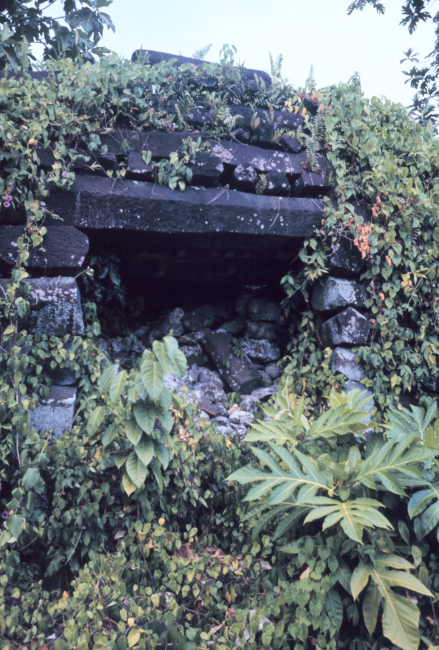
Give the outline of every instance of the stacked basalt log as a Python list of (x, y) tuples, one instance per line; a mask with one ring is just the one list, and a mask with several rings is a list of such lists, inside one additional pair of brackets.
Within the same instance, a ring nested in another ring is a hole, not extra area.
[[(160, 280), (218, 284), (229, 282), (258, 284), (271, 274), (278, 279), (286, 272), (302, 241), (320, 228), (325, 204), (322, 199), (330, 190), (330, 167), (323, 153), (317, 154), (317, 168), (309, 170), (306, 153), (295, 135), (304, 118), (293, 112), (255, 110), (246, 106), (228, 106), (236, 127), (220, 143), (203, 134), (215, 121), (209, 106), (199, 102), (183, 116), (185, 121), (208, 145), (208, 150), (197, 153), (189, 163), (193, 173), (192, 186), (181, 192), (157, 185), (156, 164), (169, 158), (193, 132), (147, 130), (135, 131), (120, 127), (98, 134), (106, 152), (97, 154), (83, 148), (72, 167), (77, 177), (70, 189), (54, 189), (46, 199), (47, 210), (61, 218), (47, 218), (48, 232), (44, 239), (44, 249), (32, 249), (28, 267), (32, 274), (32, 313), (25, 327), (31, 332), (61, 335), (84, 332), (75, 276), (81, 268), (90, 246), (120, 257), (122, 276)], [(171, 331), (179, 335), (190, 365), (216, 373), (223, 388), (246, 395), (250, 404), (256, 391), (266, 392), (276, 378), (285, 329), (281, 310), (271, 301), (244, 295), (236, 305), (236, 313), (225, 316), (218, 309), (201, 304), (194, 311), (168, 314), (169, 322), (146, 328), (150, 335), (140, 339), (139, 354), (152, 337), (160, 338)], [(321, 327), (322, 344), (335, 348), (333, 359), (346, 368), (354, 362), (349, 357), (349, 347), (366, 342), (370, 324), (364, 313), (365, 290), (352, 276), (361, 272), (357, 249), (341, 241), (331, 255), (331, 277), (315, 289), (313, 307), (325, 317)], [(66, 372), (51, 376), (56, 383), (49, 399), (34, 416), (34, 423), (39, 429), (53, 427), (57, 436), (71, 421), (78, 377)], [(22, 215), (2, 212), (0, 224), (0, 272), (6, 277), (15, 260), (17, 239), (21, 233)], [(42, 167), (49, 170), (56, 160), (50, 146), (36, 149)], [(243, 70), (250, 88), (257, 77), (269, 86), (271, 78), (262, 71)], [(168, 59), (171, 55), (149, 51), (149, 64)], [(188, 62), (200, 65), (205, 62), (175, 56), (177, 65)], [(172, 117), (176, 112), (175, 101), (161, 106)], [(145, 164), (142, 152), (151, 151), (150, 162)], [(309, 101), (308, 111), (313, 115), (318, 107)], [(289, 134), (276, 139), (277, 130), (284, 129)], [(361, 378), (358, 373), (347, 379), (353, 384)], [(205, 79), (206, 87), (217, 81)]]

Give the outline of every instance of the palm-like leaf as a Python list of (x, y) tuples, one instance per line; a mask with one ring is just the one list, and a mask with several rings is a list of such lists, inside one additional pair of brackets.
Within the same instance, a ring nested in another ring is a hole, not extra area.
[[(439, 484), (430, 483), (428, 488), (417, 492), (411, 496), (408, 506), (408, 512), (411, 519), (419, 514), (415, 528), (418, 539), (422, 538), (434, 529), (437, 525), (439, 521)], [(429, 505), (434, 499), (436, 501), (431, 505)]]
[(371, 489), (384, 489), (400, 495), (405, 495), (403, 487), (396, 475), (400, 474), (415, 478), (422, 478), (423, 474), (416, 465), (426, 462), (435, 455), (435, 450), (422, 445), (413, 445), (417, 437), (415, 432), (408, 435), (402, 435), (387, 442), (377, 443), (366, 459), (353, 475), (351, 479), (351, 484), (361, 483)]
[(372, 528), (377, 527), (387, 529), (393, 528), (390, 523), (377, 509), (384, 506), (376, 500), (365, 498), (360, 498), (344, 502), (338, 501), (325, 497), (314, 497), (310, 502), (315, 506), (307, 516), (304, 523), (307, 523), (324, 517), (323, 530), (340, 522), (341, 526), (348, 537), (362, 544), (363, 530), (365, 526)]
[(392, 587), (398, 587), (426, 595), (432, 596), (431, 592), (414, 576), (406, 571), (416, 568), (406, 560), (398, 556), (389, 554), (377, 554), (372, 565), (360, 564), (353, 573), (351, 581), (352, 593), (355, 599), (366, 586), (371, 577), (372, 582), (367, 591), (363, 603), (363, 612), (369, 632), (373, 633), (376, 624), (380, 602), (384, 597), (383, 624), (383, 634), (396, 645), (407, 650), (417, 650), (420, 642), (419, 627), (419, 611), (416, 605), (405, 597), (394, 592)]

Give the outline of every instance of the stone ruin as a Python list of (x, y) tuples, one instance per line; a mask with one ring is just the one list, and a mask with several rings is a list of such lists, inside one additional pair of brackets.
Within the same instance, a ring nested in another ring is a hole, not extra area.
[[(79, 288), (76, 279), (88, 253), (104, 252), (121, 260), (120, 272), (130, 299), (141, 303), (129, 336), (117, 322), (102, 342), (111, 357), (120, 360), (131, 354), (139, 354), (155, 340), (173, 332), (188, 360), (188, 370), (182, 380), (169, 376), (168, 387), (178, 391), (183, 384), (189, 388), (186, 398), (197, 402), (205, 417), (217, 423), (218, 432), (243, 436), (258, 402), (275, 393), (282, 368), (277, 364), (285, 351), (289, 324), (278, 304), (283, 297), (279, 284), (297, 254), (302, 241), (320, 227), (324, 208), (322, 197), (329, 192), (330, 166), (322, 151), (317, 156), (317, 173), (306, 170), (307, 154), (296, 138), (284, 136), (275, 142), (272, 135), (279, 126), (296, 131), (304, 119), (296, 113), (256, 111), (259, 122), (252, 121), (253, 109), (243, 106), (229, 106), (236, 119), (236, 129), (222, 142), (210, 141), (210, 152), (200, 152), (189, 162), (193, 172), (192, 186), (179, 193), (155, 183), (154, 165), (179, 149), (184, 138), (203, 135), (203, 129), (213, 123), (210, 108), (200, 103), (184, 117), (194, 132), (132, 131), (122, 127), (99, 137), (108, 150), (106, 155), (94, 155), (85, 149), (73, 166), (77, 178), (69, 190), (54, 189), (46, 200), (47, 209), (62, 219), (47, 218), (44, 251), (32, 249), (28, 269), (32, 276), (32, 310), (25, 326), (29, 332), (60, 336), (84, 334)], [(335, 242), (328, 263), (330, 274), (315, 286), (311, 302), (319, 323), (321, 346), (333, 348), (332, 369), (346, 376), (348, 390), (365, 387), (360, 383), (363, 373), (350, 348), (368, 342), (370, 323), (365, 313), (366, 289), (358, 280), (364, 264), (359, 251), (346, 236)], [(50, 396), (32, 415), (32, 424), (39, 430), (52, 429), (57, 437), (72, 426), (78, 379), (72, 371), (44, 369), (52, 380)], [(7, 222), (3, 213), (0, 230), (0, 271), (5, 279), (15, 260), (17, 238), (22, 234), (21, 216), (12, 215)], [(55, 160), (50, 146), (37, 152), (43, 168), (49, 169)], [(113, 178), (89, 168), (95, 161), (105, 170), (127, 169), (124, 177)], [(226, 410), (227, 391), (240, 394), (240, 405)], [(265, 72), (246, 70), (249, 85), (257, 75), (270, 85), (271, 81)], [(150, 64), (172, 57), (168, 54), (149, 51)], [(255, 193), (261, 174), (265, 175), (263, 193)], [(140, 152), (151, 151), (151, 163), (145, 164)], [(175, 56), (177, 64), (202, 61)], [(131, 146), (128, 154), (120, 152), (123, 140)], [(309, 101), (308, 110), (314, 115), (318, 107)], [(165, 108), (171, 115), (175, 110), (172, 101)], [(32, 73), (40, 79), (46, 73)]]

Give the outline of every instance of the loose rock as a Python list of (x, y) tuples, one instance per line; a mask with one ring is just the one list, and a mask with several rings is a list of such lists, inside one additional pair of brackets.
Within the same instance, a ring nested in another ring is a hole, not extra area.
[(77, 389), (73, 387), (52, 385), (48, 400), (41, 400), (37, 409), (31, 413), (30, 424), (39, 432), (52, 430), (55, 437), (60, 439), (66, 429), (70, 430), (73, 426)]
[(320, 326), (320, 337), (323, 347), (335, 347), (339, 345), (365, 345), (368, 340), (370, 329), (370, 324), (368, 319), (351, 307), (330, 319)]
[(262, 298), (254, 299), (249, 301), (247, 310), (249, 318), (253, 321), (256, 322), (264, 321), (278, 323), (282, 323), (284, 319), (281, 308), (275, 302)]
[(276, 345), (266, 340), (242, 339), (241, 342), (241, 347), (245, 354), (253, 361), (267, 364), (273, 361), (277, 361), (280, 357), (280, 348)]
[(322, 281), (318, 280), (314, 288), (312, 296), (312, 307), (319, 311), (333, 310), (350, 305), (357, 307), (364, 307), (367, 297), (366, 290), (364, 284), (354, 280), (350, 280), (332, 277), (329, 277)]
[(221, 376), (227, 383), (232, 391), (243, 393), (249, 393), (262, 385), (262, 379), (259, 372), (255, 368), (248, 358), (239, 358), (234, 355), (234, 345), (231, 334), (224, 332), (209, 332), (206, 336), (204, 342), (204, 347), (217, 368)]
[(360, 364), (355, 361), (356, 356), (357, 355), (350, 350), (342, 347), (337, 347), (333, 352), (331, 358), (331, 367), (334, 373), (340, 373), (350, 380), (359, 381), (365, 376), (364, 370)]
[(205, 305), (185, 314), (182, 319), (182, 325), (187, 332), (196, 332), (205, 328), (215, 328), (227, 319), (230, 315), (225, 310), (209, 305)]

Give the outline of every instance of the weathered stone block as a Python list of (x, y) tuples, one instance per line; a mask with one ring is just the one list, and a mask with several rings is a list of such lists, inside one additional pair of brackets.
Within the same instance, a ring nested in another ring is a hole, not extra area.
[(244, 192), (254, 192), (257, 184), (258, 176), (254, 168), (249, 166), (238, 165), (235, 169), (231, 181), (232, 187)]
[(268, 195), (281, 196), (285, 196), (289, 194), (291, 187), (287, 177), (284, 173), (278, 172), (269, 172), (265, 175), (266, 181), (266, 185), (264, 189), (264, 194)]
[(319, 174), (315, 173), (304, 172), (296, 181), (294, 187), (295, 194), (298, 196), (313, 196), (318, 197), (327, 193), (330, 188), (327, 178)]
[(368, 319), (350, 306), (349, 308), (323, 323), (320, 327), (320, 337), (323, 347), (335, 347), (339, 345), (365, 345), (368, 340), (370, 329), (370, 324)]
[(224, 310), (210, 305), (205, 305), (190, 312), (187, 312), (182, 319), (182, 325), (187, 332), (195, 332), (207, 328), (214, 328), (216, 327), (230, 316), (230, 314)]
[[(250, 234), (263, 234), (267, 243), (267, 235), (298, 239), (310, 236), (321, 222), (323, 207), (321, 202), (311, 199), (266, 197), (221, 189), (207, 189), (201, 192), (189, 187), (185, 192), (174, 192), (167, 188), (149, 183), (77, 175), (71, 190), (53, 190), (46, 201), (49, 210), (62, 214), (65, 224), (93, 230), (123, 230), (124, 237), (129, 230), (163, 233), (211, 233), (216, 237), (220, 237), (219, 233)], [(253, 236), (252, 246), (258, 245)], [(272, 249), (274, 242), (269, 242)]]
[(365, 286), (361, 283), (357, 281), (332, 277), (328, 276), (323, 280), (318, 280), (315, 285), (312, 296), (312, 306), (315, 310), (324, 311), (336, 309), (351, 305), (357, 307), (364, 307), (367, 297)]
[(304, 150), (304, 148), (295, 137), (287, 136), (283, 136), (280, 141), (281, 146), (283, 147), (285, 151), (295, 154), (300, 153)]
[(242, 350), (251, 360), (258, 363), (267, 364), (271, 362), (276, 361), (280, 358), (280, 348), (273, 343), (267, 340), (242, 339), (240, 342)]
[(140, 180), (153, 182), (155, 178), (155, 172), (153, 163), (146, 164), (141, 155), (135, 152), (130, 152), (128, 156), (126, 172), (126, 178), (129, 179)]
[(250, 319), (255, 322), (265, 321), (268, 322), (281, 323), (284, 319), (280, 306), (274, 302), (263, 298), (251, 299), (247, 306), (247, 312)]
[(61, 386), (53, 386), (51, 387), (48, 400), (41, 400), (38, 408), (31, 413), (31, 426), (36, 428), (37, 432), (53, 430), (54, 437), (60, 438), (66, 429), (69, 430), (72, 428), (75, 408), (77, 389), (73, 387)]
[(331, 368), (334, 373), (342, 373), (348, 380), (360, 381), (365, 375), (364, 370), (360, 364), (355, 361), (356, 354), (349, 349), (338, 347), (333, 352), (331, 358)]
[(234, 345), (231, 334), (225, 332), (209, 332), (204, 339), (204, 347), (214, 363), (219, 373), (229, 386), (231, 390), (243, 394), (247, 394), (262, 386), (263, 382), (260, 374), (249, 360), (248, 358), (239, 358), (234, 355)]
[(328, 259), (330, 269), (346, 275), (349, 274), (359, 274), (364, 266), (366, 261), (362, 257), (358, 247), (354, 245), (353, 238), (349, 233), (333, 240), (332, 245), (332, 251)]
[[(33, 334), (45, 334), (49, 336), (84, 335), (84, 328), (80, 298), (78, 287), (75, 278), (62, 277), (60, 278), (49, 278), (31, 279), (30, 314), (21, 324), (22, 328)], [(5, 291), (9, 281), (1, 278), (0, 285)]]
[[(302, 166), (306, 160), (306, 154), (291, 154), (281, 151), (270, 151), (254, 146), (244, 145), (234, 141), (223, 140), (219, 142), (210, 139), (210, 146), (211, 154), (217, 157), (224, 164), (234, 168), (239, 165), (253, 167), (257, 172), (264, 173), (275, 171), (287, 174), (291, 181), (299, 178), (302, 172)], [(170, 134), (163, 132), (140, 132), (124, 129), (117, 129), (114, 133), (100, 136), (101, 144), (108, 146), (108, 152), (112, 154), (120, 153), (120, 145), (124, 140), (128, 142), (131, 150), (139, 154), (143, 151), (151, 151), (153, 160), (160, 160), (169, 157), (171, 153), (177, 151), (183, 145), (183, 140), (194, 135), (190, 132), (179, 132)]]
[(280, 341), (285, 337), (286, 331), (285, 329), (275, 323), (263, 322), (255, 322), (249, 321), (246, 334), (249, 339), (260, 340), (268, 340), (269, 342)]
[(195, 158), (191, 160), (188, 164), (192, 171), (193, 172), (192, 185), (200, 185), (206, 187), (211, 187), (217, 182), (224, 170), (224, 165), (215, 157), (206, 152), (197, 152)]
[[(200, 66), (209, 63), (204, 60), (156, 51), (143, 49), (138, 49), (133, 52), (132, 57), (132, 61), (136, 61), (139, 56), (147, 56), (149, 65), (153, 65), (164, 61), (175, 60), (175, 65), (179, 66), (188, 63)], [(271, 86), (271, 79), (268, 73), (259, 70), (244, 68), (240, 68), (243, 75), (249, 82), (253, 82), (255, 75), (264, 80), (265, 86)]]
[[(89, 250), (89, 241), (87, 236), (72, 226), (54, 226), (48, 228), (41, 247), (30, 248), (28, 263), (29, 269), (42, 269), (59, 274), (72, 272), (80, 269)], [(17, 255), (17, 239), (23, 235), (23, 228), (19, 226), (5, 226), (0, 226), (0, 264), (6, 267), (14, 266)]]

